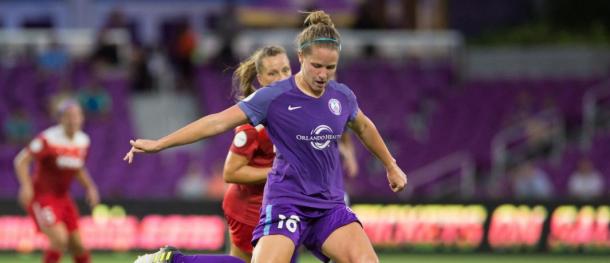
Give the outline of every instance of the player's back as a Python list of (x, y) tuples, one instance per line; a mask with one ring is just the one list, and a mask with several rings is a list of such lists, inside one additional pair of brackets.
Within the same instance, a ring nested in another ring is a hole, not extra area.
[(67, 194), (73, 178), (80, 169), (83, 168), (90, 142), (89, 137), (83, 132), (79, 130), (71, 139), (66, 135), (61, 125), (57, 125), (49, 128), (39, 134), (36, 138), (32, 140), (27, 149), (34, 157), (35, 161), (34, 172), (34, 189), (37, 194), (42, 194), (51, 193), (59, 195)]

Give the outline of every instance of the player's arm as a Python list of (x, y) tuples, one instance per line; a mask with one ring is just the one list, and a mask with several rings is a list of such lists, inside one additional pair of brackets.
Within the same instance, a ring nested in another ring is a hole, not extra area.
[(99, 195), (97, 188), (90, 175), (87, 169), (86, 168), (82, 168), (77, 172), (76, 177), (77, 181), (85, 188), (87, 200), (89, 204), (92, 208), (99, 203), (100, 200)]
[(225, 182), (229, 183), (248, 184), (263, 184), (266, 182), (267, 174), (270, 172), (271, 168), (261, 168), (250, 166), (248, 164), (250, 160), (246, 157), (242, 155), (234, 153), (230, 150), (229, 152), (224, 165), (223, 177)]
[(358, 110), (355, 118), (348, 123), (349, 128), (353, 130), (368, 150), (372, 153), (382, 162), (386, 169), (388, 181), (389, 181), (392, 191), (397, 192), (402, 190), (406, 186), (407, 180), (406, 175), (399, 167), (389, 151), (378, 131), (374, 124), (362, 111)]
[(20, 185), (19, 196), (19, 202), (25, 210), (33, 198), (33, 186), (30, 174), (30, 166), (34, 158), (32, 154), (28, 150), (22, 149), (14, 159), (14, 167), (16, 175)]
[(351, 137), (348, 132), (344, 132), (339, 143), (339, 151), (343, 159), (344, 163), (344, 167), (346, 168), (348, 176), (353, 177), (357, 175), (359, 168), (356, 157), (355, 152), (353, 141)]
[(160, 151), (172, 147), (188, 144), (222, 133), (239, 125), (247, 123), (248, 119), (245, 113), (236, 105), (235, 105), (221, 112), (205, 116), (166, 136), (157, 140), (153, 140), (139, 139), (130, 141), (132, 148), (125, 157), (124, 159), (131, 163), (134, 153), (143, 152), (151, 153)]

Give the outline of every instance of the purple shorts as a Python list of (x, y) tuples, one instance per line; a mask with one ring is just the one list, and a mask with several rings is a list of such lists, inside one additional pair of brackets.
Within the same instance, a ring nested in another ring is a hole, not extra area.
[(350, 223), (357, 222), (361, 225), (359, 220), (349, 207), (344, 204), (338, 205), (329, 209), (321, 209), (285, 204), (277, 205), (262, 205), (259, 223), (254, 230), (252, 243), (254, 247), (259, 239), (268, 235), (282, 235), (291, 239), (295, 246), (295, 251), (302, 244), (317, 257), (327, 263), (330, 259), (322, 253), (322, 245), (331, 234), (337, 229)]

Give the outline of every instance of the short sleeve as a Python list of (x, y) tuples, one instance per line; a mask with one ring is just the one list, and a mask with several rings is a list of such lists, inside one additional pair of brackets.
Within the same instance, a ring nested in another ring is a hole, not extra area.
[(35, 159), (41, 159), (48, 155), (49, 149), (49, 147), (47, 141), (42, 136), (38, 136), (32, 140), (26, 148), (27, 151), (34, 156)]
[(262, 123), (266, 118), (267, 113), (267, 109), (269, 104), (266, 97), (261, 92), (261, 90), (258, 90), (238, 103), (238, 105), (246, 115), (252, 125), (257, 125)]
[(274, 87), (277, 85), (273, 84), (270, 86), (264, 87), (258, 90), (246, 98), (241, 101), (237, 104), (242, 111), (246, 114), (251, 124), (254, 126), (265, 123), (267, 117), (267, 113), (269, 106), (275, 98), (279, 96), (284, 90), (280, 87)]
[(340, 90), (343, 93), (347, 96), (348, 104), (350, 108), (349, 109), (350, 114), (348, 118), (348, 121), (353, 121), (356, 117), (358, 113), (359, 109), (357, 99), (355, 95), (352, 90), (347, 87), (347, 86), (343, 84), (339, 84)]
[(259, 145), (257, 137), (258, 134), (255, 128), (249, 127), (251, 128), (242, 129), (237, 131), (234, 137), (230, 150), (232, 152), (243, 156), (250, 160), (252, 159), (254, 153)]

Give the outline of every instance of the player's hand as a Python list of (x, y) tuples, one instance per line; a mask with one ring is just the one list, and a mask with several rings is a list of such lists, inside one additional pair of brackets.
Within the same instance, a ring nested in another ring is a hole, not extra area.
[(393, 166), (388, 169), (387, 170), (387, 177), (389, 184), (390, 187), (393, 192), (398, 192), (402, 190), (406, 187), (407, 183), (407, 178), (406, 174), (402, 171), (398, 165), (394, 164)]
[(158, 141), (154, 140), (140, 139), (136, 139), (138, 140), (130, 140), (130, 143), (132, 147), (128, 153), (127, 153), (123, 159), (123, 160), (129, 162), (127, 163), (131, 164), (136, 153), (151, 153), (158, 152), (160, 149)]
[(87, 188), (86, 197), (86, 198), (90, 207), (93, 209), (95, 206), (99, 204), (100, 200), (99, 194), (97, 190), (98, 189), (92, 188), (88, 189)]
[(27, 210), (28, 207), (32, 200), (34, 195), (33, 192), (33, 187), (30, 185), (26, 185), (28, 186), (21, 186), (19, 192), (19, 202), (23, 209)]

